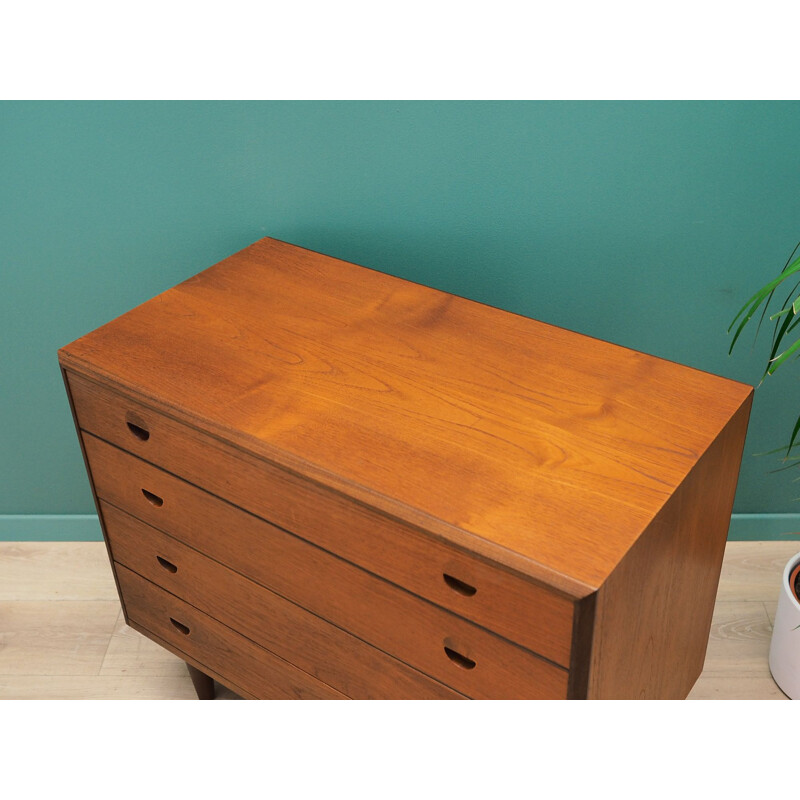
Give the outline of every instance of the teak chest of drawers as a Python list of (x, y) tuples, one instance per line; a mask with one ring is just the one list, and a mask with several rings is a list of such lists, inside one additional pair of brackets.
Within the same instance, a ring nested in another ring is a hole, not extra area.
[(60, 361), (127, 623), (187, 661), (200, 696), (210, 696), (211, 677), (249, 698), (682, 698), (701, 672), (752, 397), (753, 388), (270, 239), (263, 239), (60, 350)]

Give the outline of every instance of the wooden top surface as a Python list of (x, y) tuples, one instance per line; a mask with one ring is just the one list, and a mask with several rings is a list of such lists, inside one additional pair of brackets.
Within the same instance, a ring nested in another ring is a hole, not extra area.
[(752, 392), (751, 387), (412, 283), (271, 239), (263, 239), (60, 350), (61, 365), (144, 396), (158, 409), (413, 524), (579, 595), (599, 586), (687, 474), (695, 462)]

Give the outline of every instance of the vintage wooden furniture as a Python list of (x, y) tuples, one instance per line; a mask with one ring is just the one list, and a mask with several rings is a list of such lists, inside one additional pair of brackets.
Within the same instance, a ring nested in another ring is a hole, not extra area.
[(212, 677), (247, 698), (685, 698), (701, 671), (752, 396), (753, 388), (270, 239), (263, 239), (63, 348), (59, 354), (126, 621), (188, 663), (200, 697), (212, 696)]

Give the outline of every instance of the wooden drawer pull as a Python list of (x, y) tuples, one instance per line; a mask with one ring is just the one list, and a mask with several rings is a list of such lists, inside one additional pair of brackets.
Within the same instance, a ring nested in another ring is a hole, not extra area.
[(472, 596), (477, 592), (477, 588), (470, 585), (448, 574), (443, 573), (443, 577), (446, 584), (457, 593), (466, 596)]
[(142, 441), (147, 441), (151, 433), (146, 429), (129, 421), (128, 420), (127, 426), (131, 433), (138, 439)]
[(171, 617), (170, 616), (170, 621), (174, 627), (184, 635), (188, 635), (190, 632), (190, 628), (187, 626)]
[(153, 505), (160, 508), (163, 504), (163, 498), (145, 489), (141, 489), (142, 493), (145, 498)]
[(444, 649), (447, 656), (452, 662), (461, 668), (469, 670), (474, 668), (477, 665), (475, 661), (446, 646), (445, 645)]
[(166, 570), (171, 573), (177, 573), (178, 567), (169, 561), (165, 559), (160, 556), (156, 556), (158, 563)]

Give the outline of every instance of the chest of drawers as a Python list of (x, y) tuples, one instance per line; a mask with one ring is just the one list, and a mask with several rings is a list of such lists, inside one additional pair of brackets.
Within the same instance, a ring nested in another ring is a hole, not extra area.
[(61, 349), (59, 358), (127, 624), (186, 660), (200, 696), (210, 696), (211, 677), (247, 698), (685, 698), (702, 668), (753, 388), (274, 240), (265, 238)]

